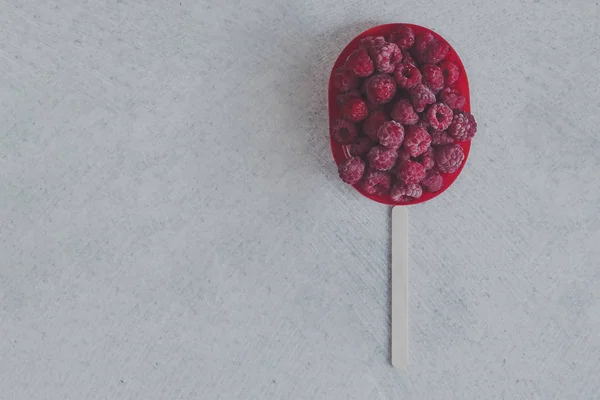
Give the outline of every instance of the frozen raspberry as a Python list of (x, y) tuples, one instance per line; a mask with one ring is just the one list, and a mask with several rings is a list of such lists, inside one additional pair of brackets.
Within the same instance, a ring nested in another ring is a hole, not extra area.
[(426, 113), (428, 121), (433, 129), (437, 130), (442, 131), (448, 128), (453, 121), (453, 111), (446, 104), (442, 103), (436, 103), (429, 107)]
[(446, 131), (429, 130), (432, 139), (431, 144), (435, 146), (451, 144), (453, 144), (455, 141), (451, 136), (450, 137)]
[(415, 125), (420, 127), (426, 130), (430, 127), (429, 122), (425, 119), (420, 119)]
[(446, 43), (435, 38), (431, 32), (426, 32), (416, 36), (413, 51), (413, 55), (416, 60), (426, 64), (436, 64), (442, 60), (445, 57), (449, 50), (449, 45)]
[(343, 105), (341, 110), (342, 116), (351, 121), (355, 122), (359, 122), (365, 119), (368, 115), (368, 111), (367, 106), (365, 102), (362, 98), (358, 97), (350, 97)]
[(431, 142), (431, 138), (425, 129), (415, 126), (409, 126), (405, 134), (405, 139), (403, 145), (404, 147), (412, 157), (417, 157), (426, 152), (429, 147)]
[(375, 104), (384, 104), (389, 102), (396, 95), (396, 82), (391, 76), (384, 74), (377, 74), (368, 78), (365, 83), (365, 89), (368, 100)]
[(444, 85), (444, 76), (442, 70), (438, 66), (431, 64), (426, 64), (421, 67), (422, 80), (423, 84), (427, 86), (435, 93), (443, 89)]
[(419, 117), (409, 100), (405, 99), (400, 99), (394, 105), (391, 114), (392, 119), (404, 125), (414, 125), (419, 121)]
[(435, 103), (436, 99), (434, 94), (428, 87), (424, 85), (419, 83), (409, 91), (411, 101), (414, 107), (417, 112), (422, 112), (427, 105)]
[(452, 110), (463, 110), (466, 103), (466, 99), (457, 89), (446, 87), (448, 88), (443, 89), (439, 96), (441, 101), (449, 106)]
[(383, 73), (390, 74), (394, 72), (396, 66), (402, 59), (402, 55), (401, 51), (396, 44), (387, 42), (373, 46), (368, 52), (373, 61), (377, 70)]
[(447, 130), (448, 134), (458, 141), (464, 141), (471, 140), (475, 135), (477, 128), (477, 124), (473, 116), (469, 113), (465, 111), (459, 111), (454, 114), (453, 120)]
[(443, 187), (443, 178), (438, 171), (433, 170), (428, 172), (424, 179), (420, 182), (423, 189), (427, 192), (435, 192), (439, 190)]
[(353, 156), (361, 156), (367, 154), (369, 150), (373, 147), (374, 143), (370, 138), (366, 137), (358, 137), (353, 142), (350, 147), (350, 154)]
[(435, 159), (437, 168), (442, 172), (447, 173), (452, 173), (458, 170), (462, 164), (464, 159), (464, 154), (463, 150), (461, 146), (457, 144), (439, 146), (435, 152)]
[(458, 79), (460, 75), (460, 68), (454, 63), (450, 61), (444, 60), (439, 63), (438, 65), (442, 72), (444, 77), (444, 82), (445, 86), (450, 86), (454, 84)]
[(395, 121), (388, 121), (383, 124), (379, 129), (377, 135), (380, 144), (390, 149), (398, 149), (402, 144), (404, 137), (404, 130), (403, 126), (399, 123)]
[(352, 123), (346, 120), (338, 119), (332, 124), (331, 135), (334, 140), (335, 141), (341, 144), (349, 144), (353, 142), (357, 136), (358, 132), (356, 126)]
[(405, 50), (406, 51), (402, 51), (403, 59), (402, 57), (402, 62), (406, 64), (411, 64), (409, 65), (417, 66), (416, 62), (415, 61), (412, 57), (409, 51)]
[(420, 163), (412, 161), (407, 161), (398, 167), (397, 176), (400, 181), (406, 185), (419, 183), (426, 175), (425, 169)]
[(396, 149), (390, 149), (380, 145), (375, 147), (374, 147), (368, 152), (366, 157), (369, 164), (372, 168), (376, 170), (385, 171), (390, 170), (394, 166), (397, 156)]
[(336, 103), (341, 109), (346, 102), (347, 101), (352, 98), (361, 98), (360, 92), (358, 90), (355, 90), (345, 93), (338, 94), (336, 97)]
[(418, 184), (404, 184), (396, 183), (390, 191), (390, 196), (393, 201), (398, 202), (409, 202), (413, 200), (421, 197), (422, 193), (422, 187)]
[(412, 158), (406, 149), (401, 147), (401, 148), (398, 149), (397, 154), (397, 164), (400, 165), (405, 162), (410, 160)]
[(427, 171), (431, 169), (435, 166), (435, 158), (433, 149), (431, 147), (420, 157), (419, 161), (424, 167)]
[(388, 37), (388, 41), (396, 44), (401, 50), (406, 50), (413, 46), (415, 40), (415, 36), (413, 30), (409, 26), (403, 25), (395, 29), (390, 33)]
[(365, 168), (365, 162), (359, 157), (353, 157), (346, 160), (338, 166), (338, 172), (341, 179), (345, 182), (352, 185), (358, 183), (362, 178), (364, 174)]
[(383, 111), (375, 111), (370, 114), (364, 122), (362, 127), (365, 134), (369, 136), (373, 141), (377, 141), (377, 133), (379, 129), (383, 124), (385, 122), (390, 120), (386, 113)]
[(417, 67), (411, 64), (407, 63), (401, 63), (396, 66), (396, 70), (394, 72), (394, 78), (396, 82), (400, 88), (408, 89), (412, 88), (421, 83), (422, 77), (420, 72)]
[(368, 170), (365, 175), (362, 181), (362, 186), (365, 192), (370, 195), (384, 195), (388, 193), (391, 185), (391, 178), (390, 174), (385, 172), (374, 170)]
[(359, 84), (359, 79), (350, 71), (343, 67), (340, 67), (334, 71), (332, 78), (332, 86), (341, 93), (347, 92), (358, 88)]
[(367, 77), (371, 75), (375, 70), (373, 62), (365, 49), (360, 48), (351, 53), (347, 59), (345, 65), (346, 69), (350, 70), (355, 76), (360, 77)]
[(383, 44), (387, 42), (386, 41), (384, 37), (380, 36), (375, 37), (373, 36), (369, 36), (360, 40), (360, 42), (359, 46), (369, 52), (375, 47)]

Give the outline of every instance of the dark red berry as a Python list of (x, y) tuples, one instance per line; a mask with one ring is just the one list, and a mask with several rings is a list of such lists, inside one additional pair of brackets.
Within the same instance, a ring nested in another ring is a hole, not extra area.
[(387, 171), (391, 169), (394, 165), (397, 158), (397, 154), (396, 149), (391, 149), (381, 145), (374, 147), (368, 152), (366, 157), (369, 164), (373, 169), (381, 171)]
[[(430, 127), (429, 122), (425, 119), (420, 119), (415, 125), (420, 127), (426, 130)], [(426, 117), (426, 115), (421, 115), (424, 117)]]
[(368, 100), (375, 104), (384, 104), (390, 102), (396, 93), (396, 82), (392, 77), (386, 74), (377, 74), (368, 78), (365, 83), (365, 89)]
[(332, 79), (332, 86), (341, 93), (350, 91), (358, 88), (359, 84), (359, 79), (350, 71), (343, 67), (340, 67), (333, 72)]
[(345, 67), (350, 71), (357, 77), (367, 77), (371, 75), (375, 70), (373, 62), (370, 57), (367, 51), (363, 48), (359, 48), (349, 55), (345, 63)]
[(435, 158), (433, 149), (430, 147), (422, 156), (421, 154), (419, 161), (424, 167), (427, 171), (431, 169), (435, 166)]
[(419, 83), (409, 91), (411, 101), (414, 107), (417, 112), (422, 112), (428, 104), (434, 104), (436, 100), (434, 93), (426, 86)]
[(402, 62), (406, 64), (410, 64), (414, 66), (418, 66), (417, 65), (415, 61), (412, 57), (409, 51), (405, 50), (402, 51), (403, 59), (402, 57)]
[(413, 30), (409, 26), (403, 25), (395, 29), (390, 33), (388, 37), (388, 41), (394, 43), (402, 50), (406, 50), (413, 46), (415, 40), (415, 36)]
[(443, 178), (439, 172), (435, 170), (432, 170), (427, 173), (425, 177), (421, 182), (421, 187), (427, 192), (435, 192), (440, 190), (443, 186)]
[(413, 51), (414, 58), (418, 61), (425, 64), (436, 64), (442, 60), (445, 57), (449, 50), (449, 45), (441, 40), (436, 39), (431, 32), (426, 32), (416, 36)]
[(414, 87), (421, 82), (422, 78), (421, 73), (416, 66), (409, 63), (401, 63), (396, 66), (396, 70), (394, 72), (394, 78), (396, 82), (400, 88), (409, 89)]
[(454, 114), (453, 120), (447, 130), (448, 134), (458, 141), (465, 141), (470, 140), (474, 137), (477, 130), (477, 124), (473, 116), (469, 113), (465, 111), (459, 111)]
[(433, 129), (429, 131), (431, 138), (432, 139), (431, 144), (435, 146), (451, 144), (452, 144), (456, 141), (445, 131), (441, 131), (433, 130)]
[(443, 89), (444, 85), (444, 78), (442, 70), (438, 66), (431, 64), (426, 64), (421, 67), (422, 82), (427, 86), (435, 93)]
[(358, 97), (349, 97), (344, 103), (341, 110), (342, 116), (349, 120), (353, 122), (359, 122), (365, 119), (368, 115), (368, 111), (367, 106), (365, 102), (362, 98)]
[(376, 37), (372, 36), (368, 36), (360, 40), (360, 42), (359, 46), (369, 52), (376, 46), (386, 43), (386, 39), (382, 36), (378, 36)]
[(401, 51), (396, 44), (387, 42), (375, 45), (368, 51), (378, 72), (389, 74), (393, 73), (396, 67), (396, 64), (400, 63), (402, 59), (402, 55)]
[(338, 166), (338, 172), (341, 179), (345, 182), (352, 185), (358, 183), (362, 179), (365, 169), (365, 162), (359, 157), (353, 157), (346, 160)]
[(341, 109), (346, 102), (347, 101), (352, 98), (361, 98), (360, 92), (358, 90), (354, 90), (349, 92), (338, 94), (336, 97), (336, 103)]
[(349, 121), (341, 119), (338, 119), (333, 122), (331, 130), (331, 136), (336, 143), (345, 144), (349, 144), (353, 142), (356, 138), (358, 134), (357, 128), (354, 124)]
[(428, 122), (429, 122), (431, 127), (436, 130), (443, 131), (449, 127), (453, 120), (453, 112), (450, 107), (443, 103), (436, 103), (429, 107), (426, 113)]
[(466, 104), (466, 99), (457, 89), (447, 87), (447, 88), (443, 89), (439, 96), (441, 101), (449, 106), (452, 110), (462, 110)]
[(362, 127), (365, 134), (369, 136), (373, 141), (377, 141), (377, 133), (379, 129), (383, 123), (390, 120), (388, 116), (384, 111), (379, 110), (371, 113), (364, 122)]
[(397, 165), (399, 165), (405, 162), (410, 160), (411, 158), (410, 154), (408, 152), (405, 148), (402, 147), (398, 149), (397, 153), (398, 157), (397, 158)]
[(407, 185), (410, 184), (417, 184), (425, 177), (426, 173), (425, 169), (420, 163), (412, 161), (406, 161), (398, 167), (397, 178), (403, 183)]
[(402, 203), (409, 202), (416, 199), (420, 198), (422, 194), (422, 187), (418, 184), (408, 184), (396, 183), (390, 191), (390, 197), (393, 201)]
[(416, 124), (419, 120), (419, 115), (415, 111), (410, 101), (406, 99), (399, 99), (394, 105), (392, 109), (391, 114), (392, 119), (404, 125), (412, 125)]
[(431, 138), (425, 129), (417, 126), (411, 126), (406, 129), (405, 137), (403, 147), (407, 150), (411, 157), (417, 157), (426, 152), (430, 146), (431, 142)]
[(399, 123), (395, 121), (388, 121), (383, 124), (379, 129), (377, 135), (380, 144), (390, 149), (398, 149), (402, 144), (404, 137), (404, 130), (403, 126)]
[(368, 152), (374, 145), (373, 141), (370, 138), (362, 136), (364, 137), (359, 137), (354, 140), (350, 147), (350, 154), (353, 156), (362, 156), (368, 153)]
[(460, 68), (454, 63), (450, 61), (445, 60), (440, 62), (438, 66), (439, 66), (442, 71), (444, 78), (444, 86), (450, 86), (457, 82), (460, 75)]
[(372, 195), (384, 195), (388, 194), (391, 184), (391, 178), (390, 174), (385, 172), (374, 170), (368, 170), (365, 174), (361, 184), (363, 189), (367, 194)]
[(452, 144), (438, 147), (435, 151), (435, 159), (437, 168), (442, 172), (447, 173), (452, 173), (458, 170), (462, 164), (464, 160), (464, 154), (463, 150), (461, 146), (457, 144)]

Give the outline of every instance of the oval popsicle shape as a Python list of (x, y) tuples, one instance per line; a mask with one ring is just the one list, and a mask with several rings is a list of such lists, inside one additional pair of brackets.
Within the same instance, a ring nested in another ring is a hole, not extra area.
[[(374, 27), (358, 35), (342, 51), (332, 68), (328, 91), (330, 138), (332, 153), (337, 166), (354, 156), (362, 157), (366, 164), (364, 178), (353, 186), (363, 195), (378, 202), (392, 206), (417, 204), (432, 199), (445, 191), (456, 179), (465, 166), (476, 124), (470, 113), (470, 98), (468, 80), (462, 61), (447, 41), (438, 34), (421, 26), (409, 24), (387, 24)], [(397, 150), (397, 158), (392, 168), (389, 153), (381, 143), (393, 143), (395, 148), (401, 139), (403, 144)], [(391, 176), (391, 184), (377, 184), (376, 179), (382, 180), (385, 174)], [(414, 43), (405, 34), (408, 26), (416, 36)], [(385, 122), (393, 120), (404, 126), (399, 128)], [(364, 149), (369, 143), (377, 150)]]

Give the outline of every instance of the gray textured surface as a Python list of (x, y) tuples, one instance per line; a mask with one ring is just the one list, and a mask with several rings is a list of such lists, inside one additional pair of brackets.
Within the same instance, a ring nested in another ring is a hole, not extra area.
[[(595, 1), (560, 2), (508, 0), (491, 4), (481, 1), (374, 1), (237, 2), (189, 1), (89, 1), (0, 1), (0, 399), (100, 399), (600, 399), (600, 223), (598, 217), (600, 185), (599, 7)], [(410, 332), (410, 371), (392, 370), (388, 360), (389, 209), (362, 198), (338, 180), (328, 147), (325, 90), (330, 66), (343, 46), (360, 31), (376, 24), (403, 20), (434, 27), (460, 52), (471, 78), (473, 108), (481, 128), (466, 169), (450, 191), (426, 204), (411, 208)]]

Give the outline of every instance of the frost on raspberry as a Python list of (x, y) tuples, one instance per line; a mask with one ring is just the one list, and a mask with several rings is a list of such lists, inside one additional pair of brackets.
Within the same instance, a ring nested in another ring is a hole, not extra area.
[(449, 45), (446, 43), (437, 39), (431, 32), (426, 32), (416, 36), (413, 48), (413, 56), (418, 61), (425, 64), (436, 64), (442, 60), (445, 57), (449, 50)]
[(423, 84), (427, 86), (435, 93), (439, 91), (444, 88), (444, 76), (442, 70), (438, 66), (431, 64), (426, 64), (421, 67), (421, 71), (422, 79)]
[(354, 124), (349, 121), (341, 119), (338, 119), (333, 122), (331, 130), (331, 135), (334, 141), (341, 144), (349, 144), (354, 141), (358, 134), (357, 128)]
[(406, 50), (412, 47), (414, 43), (415, 39), (415, 35), (411, 27), (405, 25), (401, 25), (390, 33), (388, 37), (388, 41), (394, 43), (402, 50)]
[(368, 77), (374, 72), (375, 68), (373, 62), (370, 57), (367, 51), (363, 48), (359, 48), (349, 55), (345, 63), (345, 67), (352, 72), (355, 76), (360, 77)]
[(391, 169), (394, 165), (396, 161), (397, 157), (397, 153), (396, 149), (391, 149), (381, 145), (374, 147), (368, 152), (366, 157), (369, 164), (373, 169), (381, 171), (387, 171)]
[(345, 101), (343, 105), (341, 110), (342, 116), (349, 120), (353, 122), (359, 122), (365, 119), (368, 115), (368, 111), (367, 106), (365, 102), (362, 98), (358, 97), (351, 97)]
[(359, 157), (353, 157), (348, 159), (341, 163), (338, 167), (338, 172), (341, 179), (345, 182), (352, 185), (358, 183), (362, 178), (364, 174), (365, 168), (365, 164), (363, 160)]
[(359, 80), (353, 73), (353, 72), (343, 67), (340, 67), (335, 70), (332, 77), (332, 85), (338, 92), (342, 93), (350, 91), (358, 88), (359, 84)]
[(424, 167), (419, 163), (414, 161), (407, 161), (398, 167), (397, 174), (397, 178), (404, 184), (416, 184), (420, 182), (426, 175), (426, 171)]
[(422, 187), (418, 184), (408, 184), (396, 183), (390, 191), (390, 196), (393, 201), (398, 202), (408, 202), (412, 201), (421, 197), (422, 193)]
[(390, 102), (395, 95), (397, 89), (395, 80), (390, 76), (386, 74), (377, 74), (368, 78), (365, 83), (365, 89), (368, 100), (375, 104), (384, 104)]
[(384, 43), (375, 45), (369, 49), (369, 53), (377, 70), (382, 73), (389, 74), (393, 73), (398, 63), (402, 60), (402, 55), (401, 51), (396, 44), (386, 42)]
[(398, 149), (402, 144), (404, 137), (404, 130), (403, 126), (399, 123), (395, 121), (388, 121), (383, 124), (379, 129), (377, 135), (380, 144), (390, 149)]
[(394, 78), (396, 82), (400, 88), (408, 89), (412, 88), (421, 83), (422, 77), (421, 73), (418, 68), (414, 65), (409, 63), (404, 62), (397, 65), (394, 74)]
[(432, 170), (427, 173), (424, 179), (420, 183), (423, 189), (427, 192), (435, 192), (440, 190), (443, 186), (443, 178), (438, 171)]
[(428, 122), (433, 129), (443, 131), (449, 127), (453, 120), (453, 112), (450, 107), (443, 103), (436, 103), (429, 107), (426, 113)]
[(371, 113), (363, 123), (363, 130), (366, 135), (374, 141), (378, 141), (377, 137), (377, 133), (379, 129), (383, 123), (390, 120), (387, 114), (383, 111), (379, 110), (380, 111), (375, 111)]
[(439, 131), (431, 129), (429, 132), (432, 140), (431, 143), (434, 146), (444, 145), (448, 144), (452, 144), (456, 141), (445, 131)]
[(362, 188), (367, 194), (372, 195), (384, 195), (388, 194), (391, 184), (391, 178), (390, 174), (385, 172), (374, 170), (369, 169), (366, 173), (361, 183)]
[(434, 93), (426, 86), (420, 83), (416, 85), (416, 86), (409, 90), (410, 99), (414, 107), (417, 112), (422, 112), (427, 105), (434, 104), (436, 100)]
[(373, 141), (370, 138), (362, 136), (364, 137), (359, 137), (354, 140), (351, 145), (349, 151), (352, 156), (362, 156), (368, 153), (374, 145)]
[(372, 48), (383, 44), (387, 42), (383, 36), (369, 36), (360, 40), (359, 45), (360, 47), (364, 49), (368, 52), (370, 52)]
[(465, 108), (466, 102), (466, 98), (456, 89), (447, 87), (439, 94), (440, 100), (454, 110), (461, 110)]
[(438, 66), (441, 70), (443, 74), (444, 80), (444, 86), (450, 86), (457, 82), (460, 75), (460, 68), (455, 63), (445, 60), (440, 62)]
[(391, 114), (392, 119), (404, 125), (412, 125), (416, 124), (419, 120), (419, 115), (415, 111), (412, 105), (409, 100), (405, 99), (399, 99), (394, 105), (392, 109)]
[(464, 154), (463, 150), (461, 146), (457, 144), (447, 145), (438, 147), (435, 151), (435, 159), (437, 168), (442, 172), (447, 173), (451, 173), (455, 172), (459, 169), (462, 164), (464, 160)]
[(407, 150), (411, 157), (417, 157), (426, 152), (430, 146), (431, 142), (431, 138), (425, 129), (417, 126), (410, 126), (405, 133), (405, 137), (403, 147)]
[(453, 120), (447, 130), (448, 134), (452, 137), (458, 141), (466, 141), (471, 139), (474, 137), (477, 130), (477, 124), (474, 119), (473, 115), (465, 111), (459, 111), (454, 114)]

